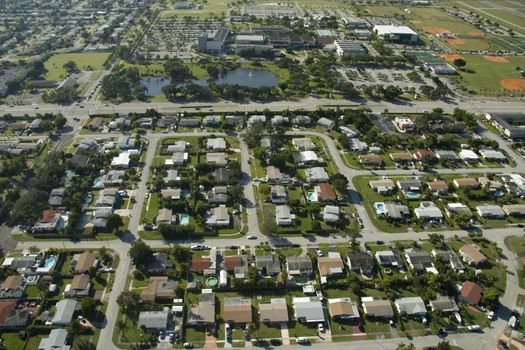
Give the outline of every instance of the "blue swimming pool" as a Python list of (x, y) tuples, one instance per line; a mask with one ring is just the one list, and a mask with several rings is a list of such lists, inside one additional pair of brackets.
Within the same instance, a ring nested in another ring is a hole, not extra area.
[(375, 209), (377, 214), (379, 215), (384, 214), (386, 213), (385, 206), (384, 202), (375, 202), (373, 205)]
[(500, 197), (504, 195), (505, 193), (502, 191), (497, 191), (493, 194), (495, 194), (495, 196)]
[(180, 225), (188, 225), (189, 223), (189, 215), (187, 214), (179, 214), (179, 217)]
[(317, 202), (318, 200), (317, 193), (313, 192), (308, 192), (306, 196), (309, 203), (310, 202)]
[(405, 192), (405, 197), (411, 199), (418, 198), (419, 196), (419, 194), (414, 192)]
[(50, 256), (52, 257), (47, 258), (44, 264), (44, 268), (49, 269), (50, 269), (54, 266), (56, 262), (56, 257), (54, 256)]
[(93, 183), (93, 187), (101, 187), (103, 185), (103, 181), (102, 178), (99, 178), (95, 179)]

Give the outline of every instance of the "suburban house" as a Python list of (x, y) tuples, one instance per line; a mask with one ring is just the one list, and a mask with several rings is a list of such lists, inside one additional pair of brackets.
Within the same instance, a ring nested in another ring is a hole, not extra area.
[(458, 160), (458, 156), (454, 151), (446, 150), (436, 150), (435, 152), (436, 158), (442, 161), (456, 161)]
[(249, 128), (256, 124), (262, 124), (266, 123), (266, 116), (264, 115), (253, 115), (249, 117), (248, 120), (247, 124)]
[(335, 121), (333, 121), (327, 118), (323, 117), (322, 117), (318, 119), (317, 124), (329, 130), (332, 130), (335, 126)]
[(223, 152), (214, 152), (212, 153), (207, 153), (206, 155), (206, 159), (207, 163), (213, 164), (217, 166), (226, 166), (228, 162), (227, 155)]
[(452, 218), (457, 215), (464, 215), (470, 218), (473, 214), (470, 208), (467, 206), (461, 203), (448, 203), (445, 209), (445, 211), (448, 216)]
[(313, 268), (313, 264), (311, 259), (308, 255), (300, 256), (292, 255), (287, 257), (286, 262), (286, 266), (288, 273), (289, 278), (308, 277), (312, 275), (314, 271)]
[(226, 142), (224, 138), (212, 138), (207, 140), (207, 148), (208, 150), (217, 151), (222, 151), (226, 150), (227, 147)]
[(163, 208), (161, 210), (160, 208), (156, 219), (156, 225), (169, 225), (174, 223), (175, 222), (175, 218), (173, 214), (171, 209)]
[(440, 310), (440, 312), (447, 314), (447, 313), (451, 313), (459, 311), (458, 305), (456, 303), (454, 299), (448, 296), (440, 295), (438, 295), (435, 300), (430, 300), (429, 304), (432, 311), (435, 311)]
[[(422, 190), (422, 183), (420, 180), (416, 179), (403, 179), (397, 181), (397, 185), (401, 192), (408, 198), (414, 198), (416, 194), (420, 194)], [(410, 197), (407, 195), (410, 194)]]
[(35, 232), (49, 232), (56, 231), (60, 225), (62, 220), (60, 214), (52, 210), (44, 210), (41, 217), (34, 225), (32, 229)]
[(71, 266), (75, 274), (80, 274), (85, 273), (90, 271), (90, 269), (98, 266), (99, 261), (98, 261), (96, 253), (90, 252), (84, 252), (80, 254), (74, 254), (71, 262)]
[(219, 115), (208, 115), (203, 118), (203, 125), (213, 127), (218, 127), (220, 124), (222, 120), (222, 117)]
[(398, 163), (407, 163), (413, 160), (413, 158), (412, 153), (411, 153), (407, 151), (405, 152), (393, 152), (389, 155), (391, 160)]
[(90, 275), (84, 274), (80, 275), (75, 275), (72, 280), (71, 284), (66, 284), (64, 292), (64, 297), (69, 298), (76, 298), (85, 297), (89, 295), (91, 288), (91, 284), (89, 276)]
[(525, 178), (518, 174), (505, 174), (500, 177), (505, 184), (506, 189), (511, 193), (512, 193), (518, 196), (522, 196), (525, 195)]
[(172, 322), (172, 318), (171, 314), (167, 309), (162, 311), (144, 311), (140, 312), (139, 316), (138, 323), (139, 328), (143, 329), (148, 332), (155, 332), (166, 331), (170, 326)]
[(292, 225), (293, 221), (292, 215), (290, 212), (290, 208), (286, 205), (277, 205), (275, 208), (275, 217), (277, 225), (284, 226), (288, 226)]
[(439, 257), (444, 264), (448, 265), (456, 271), (462, 273), (465, 271), (465, 267), (456, 253), (451, 249), (438, 249), (434, 248), (431, 253), (435, 258)]
[(24, 308), (17, 308), (17, 300), (9, 299), (4, 300), (0, 300), (0, 329), (25, 329), (29, 321), (30, 315), (28, 309)]
[(433, 161), (436, 159), (436, 155), (431, 150), (427, 149), (418, 149), (415, 154), (414, 157), (416, 160), (423, 161)]
[(171, 159), (166, 160), (165, 163), (167, 165), (172, 165), (179, 166), (183, 165), (188, 161), (189, 155), (187, 152), (174, 152), (172, 155)]
[(512, 204), (510, 205), (503, 205), (502, 208), (506, 215), (508, 216), (521, 217), (525, 216), (525, 205), (521, 204)]
[(216, 304), (215, 295), (211, 292), (207, 293), (203, 292), (200, 297), (198, 305), (193, 305), (188, 311), (186, 322), (186, 324), (194, 326), (211, 326), (215, 324)]
[(73, 316), (79, 306), (79, 301), (72, 299), (64, 299), (59, 301), (56, 305), (56, 310), (54, 315), (51, 321), (51, 324), (57, 326), (66, 326), (70, 324), (73, 318)]
[(395, 251), (388, 249), (390, 250), (378, 251), (375, 253), (375, 257), (379, 265), (383, 266), (383, 267), (400, 269), (400, 270), (404, 269), (404, 264), (402, 259), (397, 250)]
[(400, 221), (409, 221), (410, 219), (410, 211), (407, 205), (396, 202), (385, 202), (384, 205), (384, 214), (389, 218), (393, 220)]
[(373, 256), (362, 252), (357, 253), (349, 253), (346, 259), (346, 262), (350, 270), (357, 271), (367, 278), (372, 278), (375, 272), (375, 262)]
[(245, 279), (248, 269), (248, 263), (246, 257), (241, 255), (236, 255), (232, 256), (225, 256), (223, 260), (223, 269), (228, 272), (233, 273), (235, 278)]
[(52, 206), (61, 206), (63, 203), (64, 198), (65, 194), (65, 188), (61, 187), (62, 188), (56, 188), (51, 190), (50, 195), (48, 200), (48, 204)]
[(403, 133), (407, 133), (412, 132), (415, 128), (415, 123), (409, 117), (405, 116), (396, 116), (393, 121), (394, 126), (401, 132)]
[(309, 151), (302, 151), (293, 153), (293, 158), (295, 163), (301, 166), (302, 165), (307, 164), (318, 163), (322, 163), (325, 161), (321, 158), (316, 155), (315, 151)]
[(478, 162), (479, 160), (479, 156), (473, 151), (469, 149), (462, 149), (459, 153), (459, 158), (466, 162)]
[(274, 125), (281, 125), (289, 123), (289, 119), (288, 117), (284, 117), (281, 115), (275, 115), (271, 120), (271, 124)]
[(363, 310), (366, 315), (375, 319), (379, 319), (388, 320), (394, 318), (394, 312), (391, 304), (389, 300), (375, 299), (372, 297), (364, 297), (360, 300), (362, 301)]
[(410, 268), (417, 272), (427, 272), (438, 273), (434, 266), (432, 256), (427, 252), (423, 250), (418, 249), (416, 250), (412, 248), (407, 248), (409, 249), (405, 249), (405, 257)]
[(151, 274), (161, 273), (165, 272), (167, 268), (173, 268), (173, 264), (166, 253), (160, 252), (156, 252), (158, 253), (154, 253), (152, 258), (149, 262), (146, 268), (146, 271)]
[(182, 192), (181, 188), (175, 187), (169, 187), (161, 189), (160, 193), (162, 197), (168, 199), (173, 200), (177, 200), (181, 199)]
[(191, 263), (190, 268), (191, 271), (204, 274), (206, 276), (210, 275), (214, 275), (216, 273), (216, 269), (212, 267), (213, 265), (212, 259), (208, 257), (196, 257), (191, 259)]
[(0, 299), (18, 299), (22, 297), (24, 293), (27, 284), (25, 278), (19, 275), (11, 275), (6, 278), (0, 285)]
[(228, 169), (221, 167), (222, 168), (217, 168), (214, 172), (214, 180), (219, 183), (227, 183), (229, 180), (229, 174)]
[(181, 140), (177, 141), (174, 142), (176, 143), (168, 145), (166, 149), (167, 153), (173, 154), (174, 153), (182, 153), (186, 152), (187, 147), (187, 143), (185, 141)]
[(428, 189), (434, 194), (439, 195), (447, 194), (449, 190), (449, 186), (448, 185), (445, 181), (439, 180), (436, 180), (427, 182)]
[(314, 187), (314, 192), (316, 193), (318, 201), (323, 202), (334, 202), (337, 198), (337, 196), (335, 192), (329, 183), (320, 183)]
[(289, 320), (288, 310), (286, 300), (285, 298), (272, 298), (269, 303), (263, 303), (259, 304), (259, 308), (260, 318), (261, 322), (268, 324), (276, 324), (287, 323)]
[(118, 188), (104, 188), (104, 189), (100, 191), (99, 196), (95, 204), (99, 207), (114, 207), (116, 202), (117, 202), (118, 196)]
[(302, 323), (308, 324), (309, 323), (325, 323), (325, 316), (322, 301), (317, 297), (293, 297), (292, 302), (294, 307), (294, 311), (295, 319)]
[(488, 177), (484, 176), (476, 178), (478, 181), (483, 188), (487, 188), (490, 192), (494, 192), (502, 190), (504, 190), (504, 187), (502, 183), (498, 181), (489, 179)]
[(308, 126), (312, 124), (312, 121), (310, 117), (308, 116), (300, 115), (293, 118), (293, 123), (294, 125), (303, 126)]
[(147, 286), (140, 295), (141, 302), (146, 303), (152, 303), (158, 300), (171, 300), (176, 297), (176, 291), (178, 287), (178, 282), (171, 280), (169, 280), (167, 276), (152, 276), (149, 280)]
[(379, 194), (384, 195), (389, 195), (395, 192), (396, 188), (395, 183), (390, 179), (383, 179), (379, 180), (374, 180), (369, 182), (369, 186), (376, 192)]
[(178, 125), (180, 127), (186, 127), (191, 128), (198, 127), (200, 124), (200, 120), (196, 118), (184, 118), (184, 117), (179, 120)]
[(275, 254), (268, 254), (270, 255), (255, 256), (255, 265), (259, 273), (264, 276), (274, 276), (278, 275), (281, 271), (281, 265), (279, 255)]
[(332, 318), (341, 321), (352, 323), (360, 323), (360, 316), (357, 304), (349, 298), (331, 298), (327, 300), (329, 313)]
[(366, 154), (364, 155), (359, 155), (359, 160), (361, 164), (369, 166), (374, 166), (378, 167), (382, 165), (384, 163), (379, 155), (371, 154)]
[(427, 312), (425, 304), (421, 297), (407, 297), (403, 298), (397, 299), (394, 303), (398, 311), (401, 315), (412, 316), (426, 316)]
[(282, 185), (275, 185), (271, 186), (271, 200), (273, 204), (285, 204), (287, 201), (288, 197), (287, 193), (285, 189)]
[(337, 222), (340, 218), (341, 212), (339, 207), (337, 206), (330, 205), (326, 205), (321, 213), (324, 221), (328, 223), (332, 223)]
[(317, 261), (318, 263), (318, 268), (321, 278), (321, 283), (326, 283), (327, 278), (338, 278), (344, 276), (344, 264), (339, 253), (337, 252), (329, 252), (327, 257), (318, 257)]
[(291, 183), (292, 181), (291, 177), (287, 174), (283, 174), (279, 169), (279, 168), (272, 166), (268, 166), (267, 169), (267, 174), (266, 178), (269, 183), (272, 184), (279, 184), (286, 185)]
[(163, 176), (163, 181), (165, 184), (169, 184), (172, 181), (180, 181), (181, 177), (179, 174), (178, 170), (174, 169), (169, 169), (167, 170), (167, 174), (164, 178)]
[(121, 185), (124, 181), (125, 175), (126, 174), (124, 170), (111, 170), (103, 177), (103, 181), (102, 181), (104, 186), (117, 186)]
[(245, 324), (253, 322), (252, 315), (252, 305), (250, 299), (236, 298), (224, 298), (223, 303), (223, 310), (222, 317), (224, 321), (228, 323), (239, 324)]
[(328, 182), (329, 180), (329, 176), (325, 169), (322, 167), (315, 167), (311, 168), (308, 168), (305, 170), (306, 174), (306, 178), (308, 182), (313, 183)]
[(477, 305), (480, 301), (482, 297), (483, 293), (483, 289), (479, 285), (475, 283), (470, 281), (465, 281), (461, 287), (459, 297), (458, 295), (459, 300), (463, 302), (468, 305)]
[(224, 119), (227, 124), (230, 125), (239, 126), (243, 126), (244, 122), (244, 117), (241, 115), (226, 115)]
[(478, 188), (480, 185), (476, 178), (458, 178), (453, 180), (453, 183), (455, 187), (459, 189), (462, 188)]
[(459, 251), (461, 256), (466, 263), (472, 266), (478, 266), (486, 262), (487, 261), (487, 257), (482, 253), (480, 251), (477, 247), (471, 244), (466, 244), (461, 247)]
[(498, 151), (491, 149), (483, 149), (479, 151), (479, 152), (483, 159), (490, 161), (499, 162), (503, 162), (507, 161), (507, 157), (500, 151)]
[(209, 192), (208, 190), (207, 197), (208, 203), (213, 204), (226, 204), (228, 200), (228, 187), (226, 186), (214, 186)]
[(506, 215), (505, 211), (500, 207), (496, 205), (481, 205), (476, 207), (476, 211), (480, 217), (490, 219), (503, 219), (507, 216)]
[(66, 329), (62, 329), (52, 329), (48, 337), (46, 338), (42, 338), (38, 346), (38, 350), (69, 350), (71, 347), (67, 344), (68, 332)]
[(231, 225), (230, 224), (230, 216), (228, 212), (228, 208), (224, 205), (219, 206), (211, 209), (208, 216), (206, 220), (206, 224), (209, 226), (222, 226), (222, 227)]
[(310, 151), (316, 149), (316, 145), (312, 142), (310, 138), (293, 138), (292, 141), (293, 146), (299, 151)]
[(420, 202), (419, 207), (414, 209), (414, 213), (418, 219), (424, 222), (431, 223), (443, 223), (444, 218), (442, 213), (440, 209), (432, 202)]
[(364, 152), (368, 150), (368, 144), (365, 142), (355, 138), (351, 138), (348, 142), (348, 150), (349, 150), (353, 152)]

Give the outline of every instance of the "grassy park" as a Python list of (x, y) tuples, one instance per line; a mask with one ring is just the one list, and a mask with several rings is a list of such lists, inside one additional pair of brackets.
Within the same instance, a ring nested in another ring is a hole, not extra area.
[(57, 54), (50, 57), (44, 64), (44, 65), (47, 70), (46, 79), (53, 80), (59, 80), (64, 78), (66, 74), (66, 70), (63, 68), (64, 64), (70, 61), (75, 62), (79, 69), (84, 71), (87, 70), (99, 70), (103, 68), (103, 65), (109, 56), (109, 52), (90, 52), (88, 53), (71, 53)]

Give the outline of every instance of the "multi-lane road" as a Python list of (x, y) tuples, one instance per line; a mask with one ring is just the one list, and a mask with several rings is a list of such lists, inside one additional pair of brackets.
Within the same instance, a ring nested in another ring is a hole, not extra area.
[[(155, 104), (133, 103), (117, 105), (106, 105), (94, 100), (86, 102), (83, 109), (78, 105), (65, 108), (48, 105), (41, 105), (38, 110), (22, 106), (8, 107), (0, 106), (0, 113), (9, 112), (15, 115), (20, 114), (40, 112), (62, 112), (68, 119), (68, 125), (58, 140), (56, 148), (61, 149), (78, 135), (82, 122), (92, 113), (123, 113), (143, 111), (147, 108), (154, 108), (165, 113), (202, 110), (208, 112), (224, 112), (253, 111), (267, 109), (278, 111), (286, 109), (300, 109), (313, 110), (319, 107), (341, 105), (341, 101), (308, 99), (300, 102), (280, 102), (264, 104), (251, 103), (246, 105), (225, 103), (208, 105), (188, 104), (180, 105), (164, 103)], [(124, 290), (131, 263), (127, 254), (131, 242), (138, 239), (139, 222), (156, 147), (160, 139), (169, 135), (158, 133), (149, 133), (143, 137), (148, 143), (144, 165), (140, 180), (134, 194), (137, 201), (131, 212), (129, 232), (120, 239), (106, 242), (94, 241), (70, 242), (65, 241), (59, 244), (66, 248), (85, 249), (94, 249), (105, 246), (115, 251), (121, 257), (112, 290), (108, 295), (107, 321), (102, 331), (97, 349), (118, 349), (112, 342), (112, 335), (118, 311), (117, 297)], [(508, 259), (506, 263), (508, 267), (506, 294), (502, 297), (498, 321), (494, 322), (491, 327), (478, 334), (456, 334), (449, 337), (452, 343), (467, 349), (494, 349), (496, 340), (504, 329), (509, 310), (514, 309), (518, 291), (516, 278), (517, 270), (513, 255), (505, 246), (503, 241), (506, 236), (522, 234), (522, 229), (513, 228), (486, 230), (484, 234), (499, 245)], [(248, 218), (248, 231), (257, 237), (257, 241), (249, 241), (246, 236), (235, 239), (235, 245), (252, 245), (257, 242), (268, 241), (273, 244), (288, 242), (304, 246), (313, 246), (322, 243), (335, 244), (348, 242), (344, 237), (310, 237), (270, 238), (263, 235), (259, 229), (256, 203), (249, 160), (250, 156), (247, 145), (240, 138), (241, 167), (244, 174), (241, 182), (244, 188), (245, 205)], [(351, 199), (355, 206), (364, 226), (360, 233), (360, 241), (381, 240), (388, 242), (403, 239), (417, 240), (427, 238), (427, 234), (411, 232), (400, 234), (390, 234), (379, 231), (372, 223), (351, 180), (356, 176), (370, 174), (370, 171), (352, 169), (345, 164), (333, 139), (324, 133), (308, 131), (290, 131), (289, 135), (314, 135), (323, 139), (339, 171), (349, 179), (349, 187), (352, 191)], [(387, 103), (366, 103), (365, 106), (377, 112), (382, 112), (386, 109), (392, 112), (414, 112), (428, 110), (439, 107), (449, 111), (458, 105), (429, 102), (412, 105), (398, 105)], [(408, 342), (408, 339), (390, 339), (386, 340), (371, 340), (347, 343), (315, 344), (320, 349), (325, 348), (394, 349), (401, 341)], [(471, 102), (461, 103), (461, 108), (475, 112), (500, 111), (518, 111), (525, 110), (525, 104), (521, 102)], [(491, 172), (501, 172), (506, 171), (525, 172), (525, 162), (509, 148), (499, 136), (486, 132), (486, 135), (498, 141), (502, 147), (515, 159), (517, 166), (513, 168), (454, 169), (454, 173)], [(36, 245), (43, 249), (56, 248), (57, 242), (20, 242), (17, 248), (25, 248)], [(435, 345), (438, 341), (438, 337), (429, 336), (411, 339), (413, 343), (419, 346)], [(167, 241), (146, 241), (151, 247), (158, 248), (174, 243), (189, 245), (198, 241)], [(416, 170), (396, 170), (375, 171), (379, 175), (409, 174), (420, 173)], [(219, 247), (233, 244), (231, 240), (217, 239), (207, 239), (206, 244)], [(107, 138), (117, 136), (116, 134), (81, 135), (84, 138)], [(448, 231), (443, 234), (448, 237), (467, 235), (467, 231)], [(210, 134), (204, 132), (177, 133), (176, 136), (205, 136)], [(439, 169), (438, 172), (451, 172), (451, 170)], [(358, 104), (348, 102), (349, 106)]]

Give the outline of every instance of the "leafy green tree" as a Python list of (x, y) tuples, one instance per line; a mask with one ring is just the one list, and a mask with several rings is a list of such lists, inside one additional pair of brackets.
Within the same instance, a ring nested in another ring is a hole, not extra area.
[(124, 225), (124, 222), (121, 216), (117, 214), (113, 213), (107, 219), (106, 227), (110, 230), (112, 231), (116, 229), (118, 229)]
[(174, 256), (176, 261), (180, 263), (187, 262), (191, 260), (192, 254), (190, 249), (179, 245), (175, 245), (172, 250), (172, 252)]
[(140, 266), (144, 266), (149, 262), (153, 255), (153, 250), (143, 241), (139, 239), (133, 242), (130, 249), (128, 253), (132, 260), (135, 265)]
[(71, 74), (72, 73), (76, 73), (80, 72), (80, 71), (77, 65), (74, 61), (70, 60), (71, 61), (66, 62), (63, 66), (67, 73)]
[(117, 301), (118, 304), (121, 308), (123, 312), (124, 313), (128, 315), (132, 314), (133, 311), (136, 311), (136, 308), (140, 300), (140, 299), (139, 295), (133, 292), (129, 291), (124, 291), (118, 296)]
[(86, 317), (90, 319), (94, 317), (96, 313), (96, 310), (99, 304), (99, 301), (89, 297), (87, 297), (82, 299), (81, 304), (81, 309), (83, 313)]

